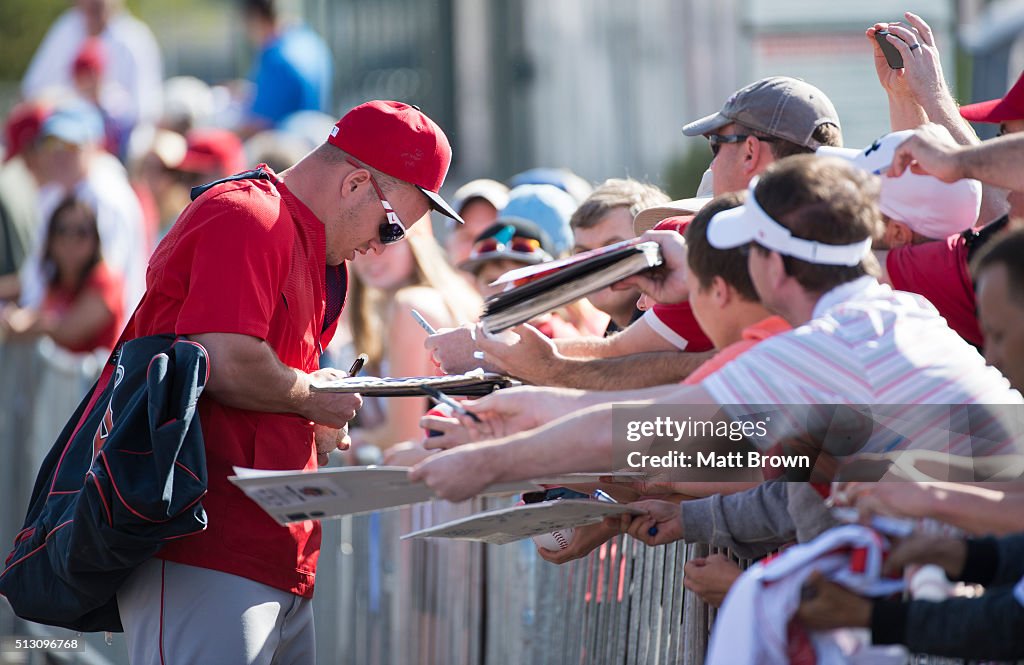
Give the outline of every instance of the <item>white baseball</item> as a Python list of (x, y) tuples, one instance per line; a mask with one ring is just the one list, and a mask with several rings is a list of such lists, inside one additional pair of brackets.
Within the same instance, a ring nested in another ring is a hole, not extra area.
[(533, 535), (532, 539), (537, 546), (552, 551), (560, 551), (568, 548), (572, 540), (575, 529), (572, 527), (546, 534)]
[(936, 602), (949, 598), (954, 590), (955, 584), (949, 581), (941, 567), (931, 564), (921, 566), (910, 578), (908, 584), (912, 599)]

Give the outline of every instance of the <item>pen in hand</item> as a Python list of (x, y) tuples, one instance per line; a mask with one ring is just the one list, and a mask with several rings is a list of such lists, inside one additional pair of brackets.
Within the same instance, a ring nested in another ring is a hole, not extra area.
[(428, 335), (432, 335), (436, 334), (436, 331), (417, 310), (411, 308), (410, 312), (413, 317), (422, 328), (426, 331)]
[(357, 375), (361, 370), (367, 361), (369, 357), (364, 353), (360, 353), (357, 357), (353, 363), (348, 371), (348, 376), (353, 377)]
[(445, 404), (449, 406), (455, 411), (462, 415), (467, 416), (477, 423), (482, 423), (481, 419), (474, 413), (468, 410), (460, 403), (449, 396), (430, 386), (423, 385), (419, 387), (432, 399), (436, 402)]

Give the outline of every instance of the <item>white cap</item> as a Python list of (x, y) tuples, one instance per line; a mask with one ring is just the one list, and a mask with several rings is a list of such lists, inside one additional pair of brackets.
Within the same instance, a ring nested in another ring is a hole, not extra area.
[(893, 220), (906, 224), (913, 231), (930, 239), (941, 239), (968, 229), (975, 224), (981, 207), (982, 184), (975, 180), (965, 179), (952, 183), (946, 183), (930, 175), (917, 174), (908, 169), (898, 178), (889, 178), (886, 173), (893, 160), (895, 149), (912, 134), (914, 130), (904, 130), (883, 136), (866, 149), (858, 150), (845, 148), (823, 147), (816, 151), (817, 155), (839, 157), (847, 160), (860, 169), (882, 176), (879, 204), (880, 211)]
[(480, 198), (490, 202), (499, 213), (507, 204), (509, 200), (509, 188), (500, 182), (490, 179), (483, 178), (470, 181), (458, 188), (451, 199), (453, 208), (460, 213), (463, 207), (472, 199)]
[(862, 241), (845, 245), (833, 245), (795, 237), (788, 229), (770, 217), (758, 204), (755, 195), (755, 189), (758, 179), (754, 177), (749, 186), (745, 205), (717, 213), (708, 224), (707, 237), (710, 244), (717, 249), (729, 249), (753, 242), (784, 255), (815, 264), (857, 266), (871, 250), (872, 239), (869, 237)]
[(906, 140), (914, 134), (914, 130), (903, 130), (885, 135), (878, 139), (870, 146), (862, 150), (827, 146), (817, 148), (816, 154), (820, 156), (829, 156), (842, 158), (853, 163), (853, 165), (867, 172), (879, 175), (888, 170), (893, 161), (896, 149)]
[(901, 176), (894, 178), (883, 176), (879, 198), (879, 207), (882, 213), (891, 219), (905, 224), (913, 231), (924, 237), (932, 239), (943, 239), (962, 232), (974, 226), (980, 211), (982, 199), (982, 183), (972, 179), (962, 179), (952, 183), (946, 183), (930, 175), (916, 174), (907, 169)]

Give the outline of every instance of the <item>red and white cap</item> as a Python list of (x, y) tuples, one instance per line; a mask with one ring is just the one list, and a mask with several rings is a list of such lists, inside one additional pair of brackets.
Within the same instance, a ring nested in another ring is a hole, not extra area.
[(859, 242), (842, 245), (834, 245), (793, 236), (790, 230), (769, 216), (758, 204), (755, 194), (755, 190), (758, 179), (754, 178), (749, 185), (748, 194), (744, 205), (717, 213), (708, 224), (707, 235), (709, 243), (717, 249), (729, 249), (753, 242), (784, 255), (815, 264), (857, 266), (871, 250), (872, 240), (870, 236)]
[(962, 179), (949, 184), (930, 175), (914, 173), (909, 168), (897, 178), (883, 176), (879, 199), (879, 210), (892, 220), (904, 223), (913, 231), (927, 238), (939, 240), (962, 232), (976, 225), (982, 202), (982, 185), (978, 180)]
[(432, 208), (440, 213), (461, 223), (461, 217), (439, 194), (451, 162), (452, 151), (446, 135), (436, 123), (414, 106), (394, 101), (373, 100), (355, 107), (339, 120), (332, 129), (327, 142), (348, 153), (351, 157), (388, 175), (416, 186), (430, 199)]

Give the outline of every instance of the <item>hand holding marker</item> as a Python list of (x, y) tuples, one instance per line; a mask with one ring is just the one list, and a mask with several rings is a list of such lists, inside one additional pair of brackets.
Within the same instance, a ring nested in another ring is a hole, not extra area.
[(357, 375), (361, 370), (367, 361), (369, 357), (364, 353), (360, 353), (357, 357), (353, 363), (348, 371), (348, 376), (353, 377)]
[(470, 418), (477, 423), (482, 423), (481, 419), (474, 413), (468, 410), (461, 404), (457, 401), (433, 387), (424, 385), (419, 388), (438, 404), (445, 404), (452, 408), (455, 412)]

